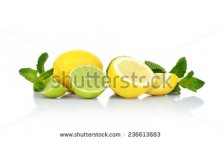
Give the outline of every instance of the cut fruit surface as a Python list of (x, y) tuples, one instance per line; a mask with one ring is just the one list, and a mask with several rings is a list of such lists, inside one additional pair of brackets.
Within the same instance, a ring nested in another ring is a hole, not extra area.
[(151, 89), (150, 89), (145, 93), (152, 95), (165, 95), (170, 93), (176, 86), (179, 81), (179, 79), (175, 74), (169, 73), (155, 73), (155, 76), (153, 80), (154, 82), (152, 84)]
[(86, 66), (81, 66), (74, 69), (72, 71), (70, 75), (71, 79), (71, 87), (74, 92), (79, 96), (83, 98), (94, 98), (98, 96), (105, 90), (106, 84), (106, 77), (102, 70), (99, 69), (99, 68), (92, 66), (84, 65)]
[(43, 90), (44, 91), (40, 92), (43, 96), (51, 98), (55, 98), (63, 96), (67, 91), (67, 87), (66, 89), (63, 85), (56, 81), (52, 79), (49, 81), (48, 82), (46, 86)]
[(153, 71), (147, 66), (142, 62), (130, 57), (125, 57), (121, 56), (119, 57), (114, 59), (109, 66), (107, 73), (111, 89), (117, 94), (123, 97), (128, 98), (134, 98), (144, 93), (150, 89), (150, 83), (151, 79), (154, 75)]

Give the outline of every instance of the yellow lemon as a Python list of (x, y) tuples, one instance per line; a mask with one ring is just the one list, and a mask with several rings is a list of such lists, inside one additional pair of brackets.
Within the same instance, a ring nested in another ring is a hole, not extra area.
[(54, 79), (55, 79), (60, 82), (66, 87), (67, 87), (70, 92), (72, 92), (70, 85), (70, 73), (73, 69), (74, 68), (79, 66), (88, 65), (97, 67), (102, 70), (103, 68), (102, 62), (100, 60), (97, 56), (87, 51), (79, 50), (74, 50), (72, 51), (66, 52), (60, 55), (55, 61), (53, 65), (53, 69), (54, 69), (53, 75)]
[(135, 98), (148, 91), (149, 87), (149, 82), (154, 75), (153, 71), (147, 66), (144, 63), (137, 60), (133, 58), (124, 56), (122, 56), (116, 58), (112, 60), (108, 67), (107, 72), (108, 77), (110, 86), (113, 91), (120, 96), (126, 98)]
[(155, 75), (153, 79), (151, 80), (153, 81), (151, 87), (146, 93), (152, 95), (165, 95), (171, 92), (176, 86), (179, 81), (179, 79), (175, 74), (169, 73), (155, 73)]

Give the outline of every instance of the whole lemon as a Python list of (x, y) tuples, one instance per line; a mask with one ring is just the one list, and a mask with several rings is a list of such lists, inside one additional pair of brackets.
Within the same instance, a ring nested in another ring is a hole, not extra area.
[(72, 91), (70, 85), (70, 74), (73, 69), (79, 66), (88, 65), (94, 66), (97, 67), (102, 70), (103, 68), (102, 62), (100, 60), (97, 56), (87, 51), (81, 50), (72, 50), (74, 51), (69, 51), (62, 54), (56, 59), (53, 65), (54, 72), (53, 73), (53, 78), (58, 81), (62, 83), (71, 93)]

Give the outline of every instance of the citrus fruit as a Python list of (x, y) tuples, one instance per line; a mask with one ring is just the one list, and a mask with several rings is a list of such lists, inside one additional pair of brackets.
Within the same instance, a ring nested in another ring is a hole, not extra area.
[(171, 92), (176, 86), (179, 81), (179, 79), (175, 74), (169, 73), (155, 73), (154, 80), (153, 78), (154, 83), (153, 81), (151, 88), (145, 93), (152, 95), (165, 95)]
[(146, 92), (147, 92), (149, 88), (150, 90), (149, 83), (154, 75), (153, 71), (147, 66), (142, 62), (133, 58), (125, 56), (121, 56), (112, 60), (108, 67), (107, 72), (108, 77), (110, 86), (113, 91), (120, 96), (126, 98), (134, 98)]
[(71, 77), (71, 87), (74, 92), (79, 96), (83, 98), (94, 98), (101, 94), (105, 89), (106, 83), (106, 77), (102, 70), (99, 69), (99, 68), (92, 66), (84, 65), (86, 66), (81, 66), (77, 67), (72, 70), (70, 75)]
[(62, 85), (62, 84), (58, 82), (53, 79), (51, 79), (47, 84), (45, 88), (44, 87), (43, 91), (40, 92), (43, 96), (51, 98), (55, 98), (63, 96), (67, 91), (67, 88)]
[(75, 50), (73, 51), (65, 52), (56, 59), (53, 65), (54, 70), (53, 75), (54, 78), (61, 83), (66, 87), (67, 87), (69, 91), (73, 91), (72, 90), (70, 86), (70, 82), (69, 75), (73, 68), (84, 65), (89, 65), (97, 67), (101, 69), (103, 68), (103, 66), (99, 58), (93, 54), (87, 51), (79, 50)]

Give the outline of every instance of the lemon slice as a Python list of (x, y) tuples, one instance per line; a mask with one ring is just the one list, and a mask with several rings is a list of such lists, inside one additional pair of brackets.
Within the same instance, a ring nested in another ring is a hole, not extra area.
[(43, 96), (50, 98), (55, 98), (63, 96), (67, 91), (67, 87), (66, 89), (63, 85), (56, 81), (52, 79), (50, 79), (50, 82), (49, 80), (46, 86), (43, 90), (44, 91), (40, 92)]
[(169, 73), (155, 73), (155, 75), (152, 81), (153, 81), (152, 84), (151, 89), (150, 89), (145, 93), (152, 95), (165, 95), (170, 93), (176, 86), (179, 80), (179, 79), (175, 74)]
[(148, 91), (149, 88), (150, 90), (150, 83), (151, 79), (154, 75), (153, 71), (147, 66), (142, 62), (136, 59), (129, 57), (124, 56), (120, 56), (112, 60), (108, 67), (107, 72), (108, 77), (109, 81), (109, 84), (111, 88), (114, 92), (122, 97), (127, 98), (135, 98), (143, 94)]

